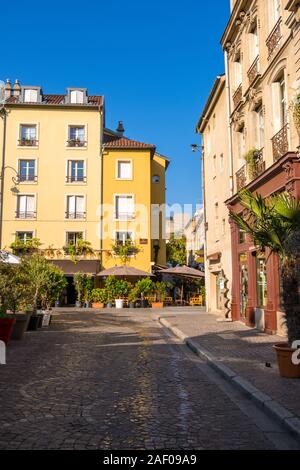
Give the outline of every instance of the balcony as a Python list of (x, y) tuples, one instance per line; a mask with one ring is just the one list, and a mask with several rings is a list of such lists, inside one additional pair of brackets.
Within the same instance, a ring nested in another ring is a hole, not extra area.
[(71, 212), (67, 211), (66, 213), (65, 211), (65, 218), (71, 220), (82, 220), (86, 218), (86, 212)]
[(247, 182), (246, 169), (246, 165), (244, 165), (236, 174), (236, 181), (237, 191), (238, 191), (245, 187)]
[(133, 220), (135, 217), (135, 213), (133, 212), (115, 212), (114, 217), (117, 220), (122, 220), (126, 221), (129, 220)]
[(36, 212), (30, 211), (23, 212), (19, 211), (16, 211), (15, 217), (18, 219), (32, 219), (36, 218)]
[(242, 83), (237, 89), (233, 95), (232, 99), (233, 99), (234, 108), (237, 108), (240, 103), (241, 103), (242, 99)]
[(288, 152), (288, 125), (286, 124), (272, 139), (273, 152), (273, 156), (274, 162), (275, 162)]
[(259, 75), (259, 56), (257, 56), (257, 57), (249, 69), (247, 73), (249, 82), (249, 85), (251, 85)]
[(248, 175), (252, 178), (250, 179), (254, 179), (261, 175), (265, 170), (266, 168), (266, 163), (263, 158), (263, 153), (264, 149), (261, 149), (255, 153), (255, 156), (253, 168), (251, 170), (251, 175)]
[(67, 176), (66, 178), (66, 182), (69, 183), (86, 183), (87, 179), (86, 176)]
[(86, 147), (87, 142), (81, 139), (70, 139), (67, 141), (67, 145), (68, 147), (77, 148), (82, 148)]
[(37, 176), (35, 175), (23, 175), (19, 174), (18, 177), (18, 182), (21, 183), (27, 182), (30, 183), (37, 182)]
[(275, 50), (276, 50), (280, 43), (281, 37), (281, 26), (282, 18), (280, 18), (269, 35), (266, 41), (266, 45), (268, 49), (268, 60), (270, 60)]
[(19, 146), (23, 146), (36, 147), (38, 144), (38, 140), (34, 138), (22, 138), (18, 140)]

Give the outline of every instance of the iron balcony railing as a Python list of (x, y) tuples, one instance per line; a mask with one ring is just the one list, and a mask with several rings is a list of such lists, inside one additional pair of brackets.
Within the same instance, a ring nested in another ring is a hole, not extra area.
[(277, 48), (279, 45), (282, 35), (281, 34), (281, 26), (282, 18), (280, 18), (274, 27), (266, 40), (266, 45), (268, 49), (268, 59), (269, 61), (274, 52)]
[(65, 214), (65, 218), (68, 219), (73, 219), (71, 220), (78, 219), (85, 219), (86, 215), (86, 212), (72, 212), (66, 211)]
[(85, 183), (87, 179), (86, 176), (66, 176), (66, 182), (69, 183), (83, 182)]
[(114, 217), (115, 219), (120, 220), (133, 220), (135, 217), (135, 213), (133, 212), (115, 212)]
[(34, 147), (38, 145), (38, 140), (34, 138), (22, 138), (17, 142), (19, 142), (19, 146), (27, 146)]
[(37, 182), (37, 176), (35, 175), (25, 175), (19, 174), (18, 177), (18, 182), (22, 183), (23, 182)]
[(87, 143), (85, 140), (79, 139), (70, 139), (67, 141), (67, 145), (70, 147), (85, 147)]
[(242, 100), (242, 83), (237, 89), (233, 95), (232, 99), (233, 99), (234, 108), (238, 107), (238, 106)]
[(273, 156), (274, 162), (275, 162), (284, 155), (288, 152), (288, 124), (287, 124), (272, 138)]
[(36, 212), (34, 211), (16, 211), (16, 218), (19, 219), (32, 219), (36, 218)]
[(247, 73), (249, 82), (250, 86), (251, 85), (259, 75), (259, 56), (256, 57), (256, 58), (249, 69)]
[(246, 186), (247, 180), (246, 169), (246, 165), (245, 165), (237, 171), (236, 176), (236, 181), (237, 191), (238, 191)]

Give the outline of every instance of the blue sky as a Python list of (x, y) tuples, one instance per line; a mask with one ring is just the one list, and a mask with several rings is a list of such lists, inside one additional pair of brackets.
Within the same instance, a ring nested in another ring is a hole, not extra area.
[(72, 1), (60, 0), (44, 1), (30, 0), (25, 10), (25, 1), (15, 0), (12, 5), (13, 11), (6, 15), (1, 25), (3, 37), (0, 64), (0, 76), (1, 80), (18, 78), (23, 84), (42, 85), (44, 93), (63, 93), (68, 86), (78, 86), (87, 87), (90, 94), (105, 94), (107, 126), (115, 129), (118, 120), (123, 120), (127, 135), (138, 140), (156, 144), (158, 150), (172, 160), (167, 179), (167, 198), (169, 203), (194, 204), (201, 203), (200, 155), (191, 153), (190, 144), (200, 139), (193, 133), (196, 123), (216, 75), (224, 71), (223, 57), (219, 41), (229, 16), (229, 0), (208, 1), (204, 0), (122, 0)]

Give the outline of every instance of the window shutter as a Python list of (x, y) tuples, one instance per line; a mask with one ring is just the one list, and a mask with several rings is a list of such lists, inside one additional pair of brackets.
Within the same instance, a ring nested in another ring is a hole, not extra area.
[(18, 211), (21, 212), (26, 212), (26, 196), (19, 196), (18, 201)]
[(85, 210), (84, 205), (84, 197), (82, 196), (77, 196), (76, 200), (77, 212), (78, 213), (84, 213)]
[(34, 204), (35, 200), (34, 196), (26, 196), (27, 200), (27, 212), (33, 213), (35, 208), (34, 209)]
[(278, 132), (279, 132), (282, 127), (281, 116), (281, 99), (280, 88), (280, 84), (279, 82), (276, 82), (272, 83), (272, 93), (273, 113), (273, 121), (274, 135)]
[(75, 213), (75, 196), (68, 196), (68, 205), (67, 209), (69, 213)]

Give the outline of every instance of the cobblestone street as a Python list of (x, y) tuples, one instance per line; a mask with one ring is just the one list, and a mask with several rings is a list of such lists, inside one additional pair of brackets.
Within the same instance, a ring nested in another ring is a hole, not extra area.
[(270, 449), (293, 446), (293, 441), (275, 424), (262, 425), (262, 419), (256, 419), (252, 404), (236, 392), (232, 394), (207, 371), (204, 363), (190, 353), (185, 346), (168, 335), (164, 329), (151, 317), (151, 312), (123, 310), (120, 314), (113, 311), (102, 313), (87, 312), (61, 313), (55, 317), (50, 328), (35, 332), (27, 333), (23, 341), (11, 343), (8, 349), (7, 366), (0, 366), (0, 449), (229, 449)]

